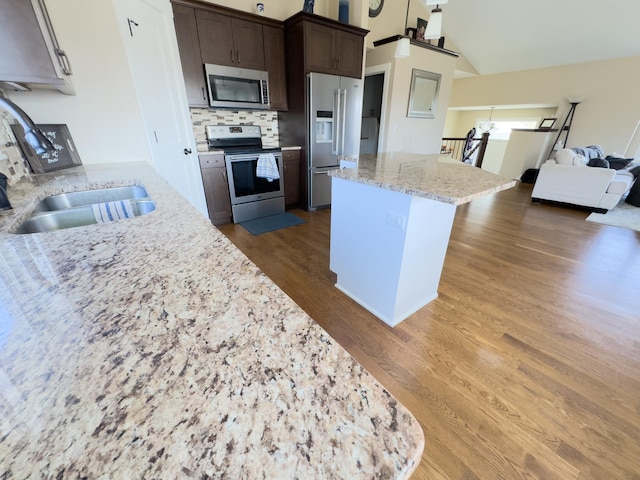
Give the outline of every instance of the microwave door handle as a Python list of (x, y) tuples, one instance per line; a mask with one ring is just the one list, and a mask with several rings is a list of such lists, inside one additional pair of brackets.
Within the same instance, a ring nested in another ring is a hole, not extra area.
[(341, 109), (340, 100), (340, 90), (336, 89), (334, 92), (334, 105), (332, 127), (332, 154), (337, 155), (339, 146), (339, 124), (341, 115), (340, 113)]

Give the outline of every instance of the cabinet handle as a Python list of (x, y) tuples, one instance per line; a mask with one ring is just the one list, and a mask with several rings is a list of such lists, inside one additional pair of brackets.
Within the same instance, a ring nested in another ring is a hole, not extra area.
[(72, 75), (72, 69), (68, 57), (64, 51), (58, 48), (55, 49), (57, 56), (58, 54), (59, 62), (60, 64), (64, 74), (68, 76)]
[(202, 97), (205, 101), (207, 99), (205, 91), (205, 87), (203, 87), (201, 88), (202, 92)]
[(339, 56), (337, 59), (337, 70), (340, 70), (340, 64), (341, 62), (340, 63), (341, 60)]
[(185, 155), (188, 155), (192, 153), (192, 150), (189, 148), (185, 148), (183, 151)]
[(237, 50), (236, 53), (236, 60), (237, 64), (240, 64), (241, 63), (240, 60), (239, 50)]
[(232, 64), (233, 63), (235, 63), (234, 54), (233, 50), (231, 48), (230, 52), (230, 56)]

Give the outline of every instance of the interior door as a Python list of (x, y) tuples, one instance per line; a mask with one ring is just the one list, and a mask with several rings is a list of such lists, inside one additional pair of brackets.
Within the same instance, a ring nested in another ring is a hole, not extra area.
[(114, 0), (119, 23), (143, 121), (154, 167), (165, 179), (208, 219), (208, 214), (191, 121), (189, 113), (173, 21), (171, 5), (168, 0)]

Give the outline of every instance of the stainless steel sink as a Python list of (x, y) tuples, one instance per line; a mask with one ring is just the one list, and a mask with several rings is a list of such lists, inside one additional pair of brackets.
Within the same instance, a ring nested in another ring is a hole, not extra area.
[[(93, 210), (92, 205), (79, 206), (81, 207), (70, 208), (45, 212), (36, 212), (21, 224), (15, 232), (17, 234), (25, 234), (45, 232), (90, 225), (97, 223)], [(132, 210), (135, 216), (145, 215), (154, 211), (156, 207), (155, 201), (148, 199), (135, 199), (131, 200)]]
[(141, 199), (148, 198), (148, 193), (144, 187), (135, 185), (133, 186), (105, 188), (53, 195), (42, 200), (35, 208), (33, 212), (45, 212), (54, 211), (95, 204), (130, 199)]
[(29, 218), (20, 225), (14, 233), (19, 234), (24, 234), (44, 232), (97, 224), (93, 206), (97, 204), (126, 200), (130, 202), (132, 211), (134, 216), (145, 215), (152, 212), (156, 209), (156, 204), (149, 196), (145, 188), (141, 186), (127, 186), (123, 187), (104, 188), (53, 195), (46, 198), (39, 202)]

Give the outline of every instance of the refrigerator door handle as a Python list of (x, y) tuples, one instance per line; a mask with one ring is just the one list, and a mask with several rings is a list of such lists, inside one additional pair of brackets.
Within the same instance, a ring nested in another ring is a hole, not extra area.
[(332, 146), (332, 154), (337, 155), (340, 143), (339, 135), (341, 131), (340, 123), (342, 118), (341, 99), (340, 89), (336, 89), (334, 92), (334, 108), (333, 119)]
[(342, 106), (341, 111), (341, 123), (340, 146), (340, 150), (339, 154), (343, 156), (345, 149), (346, 122), (347, 90), (342, 88), (341, 93)]

